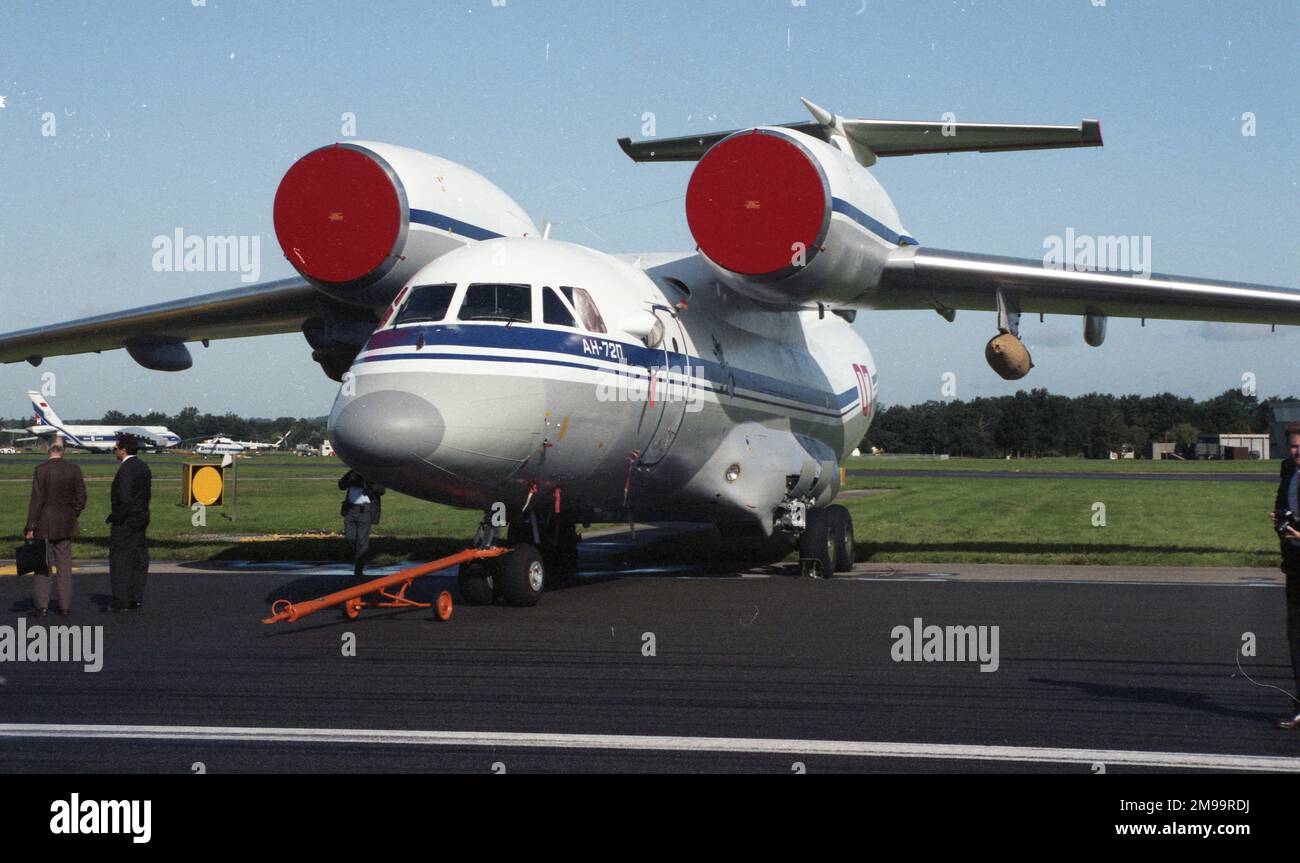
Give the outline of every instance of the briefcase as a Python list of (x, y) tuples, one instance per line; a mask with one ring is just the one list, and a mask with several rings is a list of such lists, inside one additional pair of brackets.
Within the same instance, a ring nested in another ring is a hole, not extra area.
[(24, 545), (16, 547), (16, 569), (18, 575), (33, 574), (48, 574), (49, 570), (47, 559), (47, 544), (45, 539), (28, 540)]

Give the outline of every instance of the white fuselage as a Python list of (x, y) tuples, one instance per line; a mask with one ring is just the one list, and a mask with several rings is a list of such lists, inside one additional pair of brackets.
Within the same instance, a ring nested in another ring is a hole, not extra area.
[[(87, 425), (61, 425), (57, 427), (46, 424), (38, 424), (30, 427), (26, 430), (36, 437), (47, 438), (57, 434), (62, 436), (67, 445), (93, 452), (110, 452), (114, 450), (118, 436), (125, 428), (121, 426)], [(153, 439), (145, 441), (146, 445), (166, 448), (180, 444), (180, 437), (165, 427), (159, 426), (131, 427), (130, 431), (138, 435), (145, 431)]]
[[(787, 496), (825, 506), (839, 489), (838, 464), (861, 442), (874, 414), (876, 368), (866, 345), (847, 322), (833, 314), (768, 309), (719, 285), (698, 254), (644, 256), (631, 262), (575, 245), (551, 240), (504, 238), (467, 245), (434, 261), (419, 271), (354, 362), (330, 415), (330, 436), (342, 459), (367, 477), (413, 496), (460, 506), (487, 507), (502, 501), (513, 518), (528, 505), (588, 520), (707, 521), (771, 534), (775, 509)], [(441, 286), (451, 301), (420, 320), (403, 320), (408, 295), (423, 286)], [(485, 296), (516, 303), (508, 314), (481, 315)], [(662, 324), (662, 338), (639, 339), (650, 313)]]
[(239, 454), (245, 452), (245, 445), (241, 442), (237, 442), (225, 437), (218, 437), (201, 442), (195, 446), (193, 452), (197, 454), (209, 455), (222, 454)]

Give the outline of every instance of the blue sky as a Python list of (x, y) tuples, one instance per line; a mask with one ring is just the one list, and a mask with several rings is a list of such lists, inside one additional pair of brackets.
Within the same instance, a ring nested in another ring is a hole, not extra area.
[[(0, 185), (0, 331), (239, 286), (237, 274), (154, 272), (152, 238), (174, 232), (261, 235), (263, 280), (292, 275), (273, 237), (271, 206), (278, 179), (299, 155), (339, 138), (342, 114), (355, 113), (358, 137), (412, 146), (464, 163), (491, 178), (561, 238), (616, 252), (691, 248), (682, 202), (691, 165), (635, 165), (623, 156), (614, 139), (638, 133), (649, 111), (661, 137), (805, 118), (800, 95), (847, 116), (1011, 122), (1077, 123), (1083, 116), (1100, 118), (1107, 146), (1096, 150), (887, 159), (873, 169), (920, 243), (941, 248), (1040, 258), (1045, 237), (1064, 233), (1150, 235), (1156, 271), (1300, 287), (1300, 101), (1296, 90), (1300, 4), (1292, 2), (1017, 0), (946, 2), (863, 0), (615, 3), (526, 0), (355, 4), (169, 0), (115, 4), (70, 2), (0, 12)], [(859, 321), (881, 368), (881, 400), (888, 405), (939, 398), (944, 372), (956, 372), (958, 398), (1005, 394), (1030, 385), (1061, 392), (1217, 394), (1254, 373), (1260, 394), (1300, 393), (1296, 330), (1112, 320), (1104, 347), (1086, 348), (1076, 318), (1026, 319), (1022, 331), (1038, 366), (1019, 384), (1001, 381), (983, 362), (983, 344), (995, 332), (992, 313), (960, 312), (954, 325), (929, 312), (861, 314)], [(337, 387), (318, 370), (301, 335), (219, 342), (195, 352), (195, 369), (177, 375), (145, 371), (120, 352), (0, 367), (0, 416), (25, 413), (23, 394), (48, 370), (58, 374), (57, 407), (64, 416), (92, 417), (110, 409), (235, 411), (248, 415), (325, 414)], [(56, 115), (56, 135), (41, 135), (44, 112)], [(1244, 113), (1256, 115), (1257, 135), (1242, 135)]]

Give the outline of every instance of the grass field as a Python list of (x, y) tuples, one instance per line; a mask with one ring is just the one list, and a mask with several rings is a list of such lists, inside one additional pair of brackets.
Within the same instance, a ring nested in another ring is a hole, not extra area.
[[(1004, 460), (952, 459), (948, 460), (851, 459), (848, 468), (880, 466), (967, 470), (1079, 471), (1097, 473), (1097, 479), (849, 477), (847, 489), (889, 489), (880, 495), (842, 498), (854, 517), (859, 559), (877, 562), (975, 562), (1155, 565), (1275, 566), (1279, 552), (1265, 515), (1271, 507), (1274, 485), (1262, 482), (1125, 480), (1112, 478), (1125, 472), (1277, 472), (1277, 462), (1212, 462), (1092, 461), (1080, 459)], [(208, 508), (206, 526), (191, 525), (192, 513), (179, 505), (182, 456), (147, 455), (155, 478), (150, 536), (151, 553), (156, 559), (347, 560), (350, 550), (340, 534), (338, 479), (346, 468), (337, 460), (269, 454), (240, 460), (238, 519), (231, 521), (232, 507)], [(376, 529), (374, 543), (379, 563), (428, 558), (463, 548), (478, 523), (480, 514), (415, 500), (393, 493), (384, 498), (383, 521)], [(710, 532), (685, 539), (677, 538), (636, 551), (639, 562), (711, 561), (718, 569), (782, 559), (788, 549), (777, 543), (721, 538)], [(118, 464), (109, 456), (74, 455), (87, 478), (89, 502), (73, 554), (82, 559), (106, 558), (109, 484)], [(21, 542), (32, 470), (40, 458), (0, 458), (0, 557)], [(1105, 526), (1093, 526), (1096, 503), (1104, 504)]]
[(1138, 473), (1252, 473), (1278, 476), (1278, 459), (1233, 461), (1213, 460), (1199, 461), (1138, 459), (1130, 460), (1108, 460), (1079, 458), (1001, 459), (954, 458), (942, 459), (936, 456), (895, 457), (883, 456), (850, 457), (844, 466), (849, 469), (882, 470), (944, 470), (1038, 472)]
[[(339, 505), (342, 495), (335, 484), (347, 469), (337, 458), (306, 458), (289, 455), (260, 455), (239, 460), (237, 520), (232, 505), (207, 508), (205, 525), (192, 525), (193, 513), (180, 505), (182, 466), (186, 461), (217, 461), (212, 459), (151, 454), (144, 456), (154, 474), (149, 538), (152, 556), (157, 559), (350, 560), (350, 548), (342, 536)], [(427, 503), (394, 493), (384, 496), (381, 524), (372, 533), (378, 563), (388, 563), (409, 558), (427, 558), (463, 548), (478, 524), (480, 514)], [(107, 558), (109, 490), (118, 463), (110, 456), (74, 454), (70, 457), (81, 467), (87, 481), (88, 505), (81, 518), (82, 536), (74, 542), (74, 557), (85, 559)], [(13, 547), (20, 543), (30, 492), (30, 476), (40, 458), (33, 456), (18, 463), (12, 456), (0, 464), (0, 556), (11, 556)]]

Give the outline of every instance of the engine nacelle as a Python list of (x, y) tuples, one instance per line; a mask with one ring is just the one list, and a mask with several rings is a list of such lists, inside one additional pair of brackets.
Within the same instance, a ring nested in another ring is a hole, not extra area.
[(686, 198), (687, 221), (700, 252), (723, 283), (756, 300), (783, 306), (802, 306), (817, 302), (833, 305), (850, 304), (875, 288), (889, 253), (901, 245), (916, 245), (901, 225), (896, 209), (881, 186), (860, 163), (834, 146), (802, 133), (785, 128), (762, 127), (738, 132), (712, 146), (699, 161), (689, 181)]
[(409, 148), (373, 142), (347, 142), (322, 147), (300, 158), (283, 176), (274, 199), (274, 221), (277, 238), (286, 256), (299, 273), (333, 298), (352, 305), (374, 307), (388, 304), (414, 273), (439, 256), (473, 241), (505, 236), (537, 236), (537, 227), (515, 201), (481, 175), (456, 163)]

